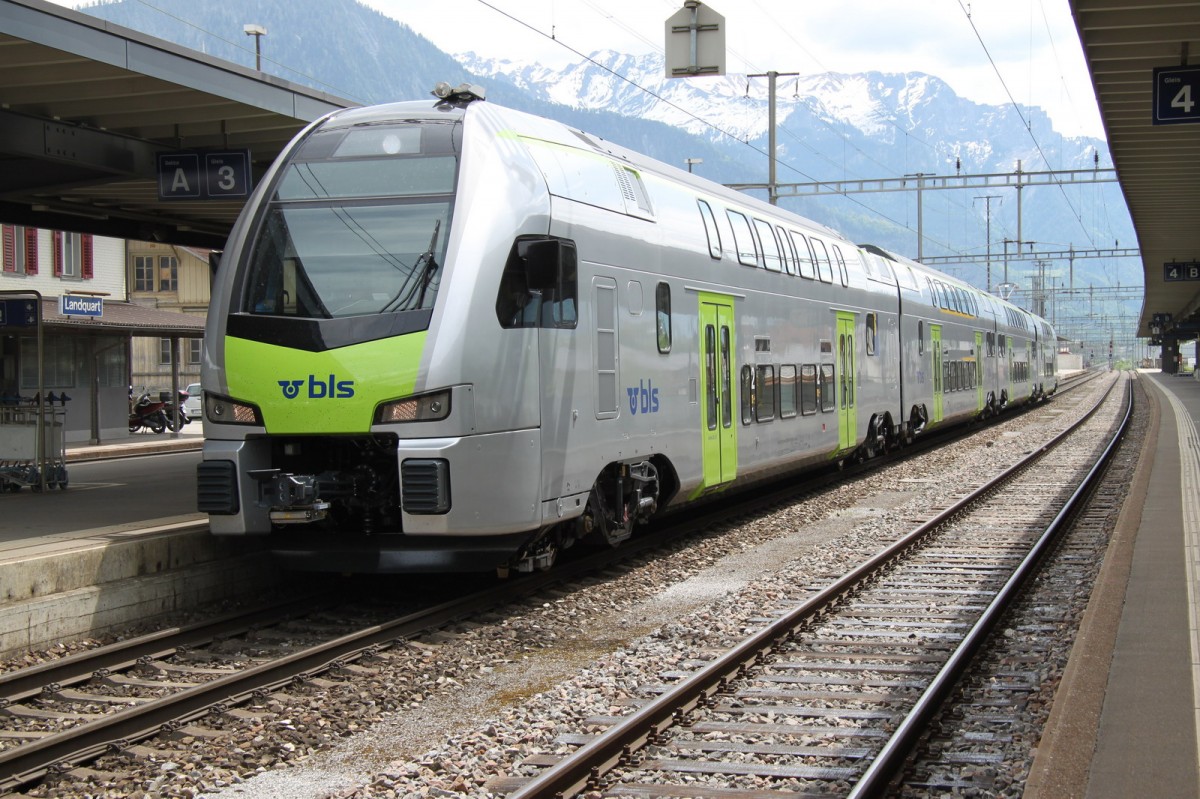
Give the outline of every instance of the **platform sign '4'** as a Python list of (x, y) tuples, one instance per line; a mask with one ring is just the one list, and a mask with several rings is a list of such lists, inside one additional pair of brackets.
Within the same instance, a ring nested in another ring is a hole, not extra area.
[(1154, 105), (1153, 124), (1170, 124), (1194, 122), (1200, 122), (1200, 108), (1196, 98), (1200, 96), (1200, 67), (1163, 67), (1154, 69)]

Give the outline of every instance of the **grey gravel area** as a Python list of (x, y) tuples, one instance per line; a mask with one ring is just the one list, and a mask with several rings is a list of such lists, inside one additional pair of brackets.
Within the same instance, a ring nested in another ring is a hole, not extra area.
[(233, 715), (206, 719), (197, 724), (227, 732), (216, 739), (199, 736), (157, 744), (163, 751), (152, 760), (108, 757), (94, 765), (97, 775), (46, 783), (30, 792), (37, 796), (240, 797), (244, 799), (487, 796), (489, 780), (519, 772), (518, 764), (531, 754), (558, 752), (557, 735), (586, 731), (588, 717), (626, 714), (646, 686), (662, 684), (664, 672), (687, 671), (758, 627), (762, 616), (781, 611), (883, 547), (977, 484), (963, 476), (992, 474), (1017, 460), (1095, 400), (1107, 378), (1023, 416), (980, 431), (962, 443), (875, 471), (866, 478), (697, 538), (676, 550), (571, 589), (384, 653), (346, 673), (278, 694)]

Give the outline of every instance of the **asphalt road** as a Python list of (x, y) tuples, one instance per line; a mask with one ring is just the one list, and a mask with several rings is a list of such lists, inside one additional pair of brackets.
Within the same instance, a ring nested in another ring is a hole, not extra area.
[(68, 489), (36, 493), (25, 487), (18, 493), (0, 492), (0, 542), (156, 520), (196, 513), (196, 468), (202, 457), (200, 451), (191, 451), (120, 459), (68, 464)]

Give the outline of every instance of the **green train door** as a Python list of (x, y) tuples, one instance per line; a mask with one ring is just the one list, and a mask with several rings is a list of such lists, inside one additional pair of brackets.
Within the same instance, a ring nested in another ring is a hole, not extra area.
[(855, 336), (855, 314), (838, 311), (837, 322), (839, 385), (838, 409), (839, 421), (839, 449), (846, 450), (854, 447), (856, 443)]
[(984, 404), (985, 398), (983, 372), (984, 354), (983, 349), (984, 333), (981, 331), (975, 331), (975, 380), (977, 391), (977, 411), (982, 412), (984, 408)]
[(701, 355), (700, 374), (702, 449), (702, 483), (696, 495), (727, 484), (737, 476), (737, 429), (734, 422), (733, 403), (733, 356), (735, 351), (733, 299), (720, 295), (701, 293), (699, 310)]
[(940, 325), (930, 325), (931, 337), (931, 343), (933, 390), (933, 414), (932, 423), (940, 423), (943, 419), (944, 365), (942, 343), (942, 329)]

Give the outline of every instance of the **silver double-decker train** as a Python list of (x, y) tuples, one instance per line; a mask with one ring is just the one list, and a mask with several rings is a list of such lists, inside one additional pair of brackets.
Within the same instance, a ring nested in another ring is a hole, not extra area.
[(209, 513), (213, 534), (266, 536), (286, 567), (359, 572), (543, 569), (567, 545), (590, 536), (616, 546), (655, 514), (772, 477), (850, 458), (867, 458), (933, 427), (983, 417), (1055, 392), (1056, 337), (1049, 323), (991, 294), (898, 255), (848, 241), (834, 230), (554, 121), (488, 104), (466, 85), (437, 99), (335, 111), (300, 132), (262, 180), (233, 230), (215, 281), (202, 372), (206, 440), (199, 472), (199, 510)]

